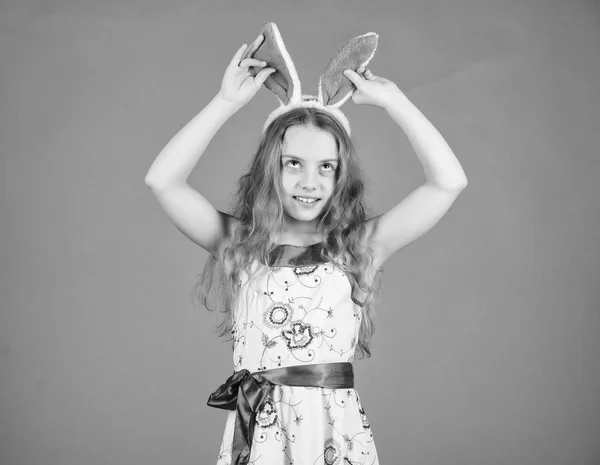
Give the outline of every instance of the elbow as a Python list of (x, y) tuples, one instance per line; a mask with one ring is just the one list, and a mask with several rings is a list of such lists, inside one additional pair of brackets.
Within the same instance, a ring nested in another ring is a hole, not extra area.
[(145, 185), (149, 187), (154, 187), (160, 184), (155, 178), (148, 173), (145, 178)]
[(176, 186), (183, 184), (185, 184), (185, 181), (181, 182), (176, 181), (172, 180), (158, 180), (155, 178), (151, 178), (147, 176), (145, 179), (145, 184), (150, 188), (155, 191), (160, 191), (165, 189), (169, 187)]
[(146, 178), (145, 181), (145, 185), (152, 190), (155, 191), (160, 189), (160, 185), (157, 181)]
[(453, 184), (455, 190), (461, 191), (467, 187), (468, 183), (466, 176), (463, 176), (454, 183)]
[(461, 183), (454, 186), (451, 190), (452, 191), (458, 194), (465, 190), (467, 186), (467, 182), (463, 182), (465, 183)]
[(466, 177), (464, 180), (456, 181), (451, 183), (447, 182), (442, 184), (436, 183), (434, 184), (438, 187), (450, 192), (456, 192), (456, 193), (460, 192), (466, 188), (468, 183), (466, 179)]

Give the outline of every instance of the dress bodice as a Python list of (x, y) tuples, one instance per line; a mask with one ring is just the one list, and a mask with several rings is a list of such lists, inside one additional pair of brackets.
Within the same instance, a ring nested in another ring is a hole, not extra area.
[(345, 272), (320, 256), (321, 243), (307, 246), (296, 246), (284, 244), (278, 246), (270, 256), (268, 266), (255, 261), (251, 272), (242, 274), (238, 299), (234, 308), (233, 347), (234, 370), (247, 369), (251, 372), (300, 364), (353, 361), (362, 315), (360, 306), (351, 300), (351, 285)]

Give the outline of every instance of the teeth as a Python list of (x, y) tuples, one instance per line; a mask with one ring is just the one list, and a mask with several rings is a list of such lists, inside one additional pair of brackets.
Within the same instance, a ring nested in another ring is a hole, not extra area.
[(317, 199), (308, 199), (300, 197), (297, 197), (295, 198), (305, 203), (313, 203), (317, 201)]

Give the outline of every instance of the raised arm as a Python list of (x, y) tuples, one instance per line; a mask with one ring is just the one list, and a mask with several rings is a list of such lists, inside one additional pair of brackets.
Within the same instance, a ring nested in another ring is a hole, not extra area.
[(147, 186), (161, 188), (186, 183), (189, 176), (212, 139), (224, 124), (237, 110), (230, 102), (225, 100), (218, 94), (173, 137), (161, 151), (150, 167), (144, 180)]
[(216, 209), (203, 195), (188, 185), (188, 177), (216, 133), (222, 126), (237, 110), (230, 103), (216, 95), (209, 104), (177, 133), (162, 150), (151, 166), (145, 178), (146, 185), (150, 187), (157, 200), (169, 218), (183, 234), (212, 254), (216, 253), (219, 243), (227, 233), (231, 221), (236, 221), (233, 217)]
[[(219, 92), (204, 109), (182, 128), (161, 151), (146, 174), (145, 183), (149, 186), (167, 215), (182, 233), (212, 254), (215, 254), (222, 239), (228, 233), (231, 223), (237, 220), (233, 217), (215, 209), (207, 199), (188, 185), (187, 179), (213, 137), (226, 121), (249, 101), (260, 88), (268, 75), (275, 70), (271, 68), (262, 69), (255, 77), (249, 71), (250, 66), (259, 67), (265, 66), (261, 62), (250, 57), (263, 40), (264, 36), (260, 35), (247, 51), (245, 44), (238, 50), (228, 66)], [(247, 57), (240, 62), (244, 51)]]
[(460, 193), (467, 185), (467, 178), (457, 158), (440, 133), (433, 125), (393, 82), (385, 78), (376, 76), (369, 70), (364, 70), (364, 75), (348, 70), (344, 73), (358, 88), (351, 97), (355, 103), (372, 105), (385, 109), (392, 118), (405, 133), (423, 166), (426, 178), (426, 182), (384, 214), (366, 221), (367, 239), (374, 252), (374, 267), (379, 268), (393, 254), (417, 239), (433, 228), (448, 211)]

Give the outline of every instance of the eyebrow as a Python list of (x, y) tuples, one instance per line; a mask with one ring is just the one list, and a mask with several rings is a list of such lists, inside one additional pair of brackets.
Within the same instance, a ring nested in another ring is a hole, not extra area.
[[(282, 158), (285, 157), (297, 159), (302, 161), (306, 161), (303, 158), (298, 156), (286, 154), (282, 154)], [(339, 160), (339, 158), (335, 158), (333, 159), (328, 159), (320, 160), (319, 162), (323, 163), (328, 162), (338, 162)]]

